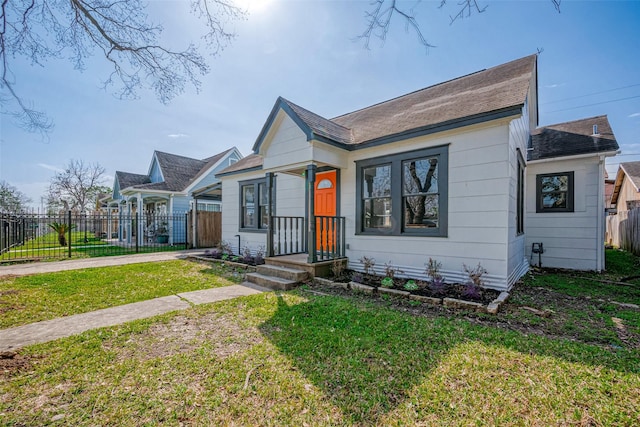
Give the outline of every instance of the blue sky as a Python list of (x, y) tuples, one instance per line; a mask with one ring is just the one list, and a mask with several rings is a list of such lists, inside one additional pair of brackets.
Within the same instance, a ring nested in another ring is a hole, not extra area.
[[(640, 1), (563, 1), (560, 15), (549, 1), (481, 1), (487, 11), (449, 25), (449, 14), (455, 10), (455, 2), (446, 10), (437, 9), (439, 2), (423, 2), (416, 8), (418, 21), (428, 41), (437, 47), (426, 51), (398, 20), (384, 44), (375, 38), (367, 51), (361, 41), (353, 41), (365, 28), (364, 12), (370, 8), (369, 1), (339, 1), (271, 0), (262, 5), (254, 4), (247, 20), (233, 24), (238, 38), (210, 63), (213, 72), (203, 78), (199, 95), (191, 88), (167, 105), (160, 104), (151, 92), (141, 91), (142, 99), (123, 101), (113, 97), (113, 90), (102, 90), (101, 83), (108, 75), (107, 64), (97, 56), (79, 73), (68, 60), (48, 61), (43, 68), (18, 61), (12, 66), (17, 79), (16, 89), (37, 108), (46, 111), (56, 124), (48, 139), (23, 131), (4, 115), (0, 118), (0, 178), (21, 189), (38, 205), (52, 175), (72, 158), (103, 164), (108, 174), (106, 184), (111, 186), (115, 170), (146, 174), (154, 149), (197, 158), (204, 158), (236, 145), (245, 156), (249, 152), (277, 97), (282, 96), (323, 116), (329, 118), (444, 81), (544, 50), (538, 60), (540, 125), (553, 124), (607, 113), (623, 155), (609, 160), (608, 169), (612, 175), (620, 161), (640, 161)], [(165, 25), (165, 37), (177, 47), (198, 36), (197, 26), (184, 1), (151, 1), (150, 16)]]

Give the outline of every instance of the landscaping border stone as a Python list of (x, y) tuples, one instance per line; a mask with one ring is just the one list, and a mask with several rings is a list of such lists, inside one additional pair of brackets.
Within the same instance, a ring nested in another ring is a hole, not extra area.
[(497, 298), (487, 305), (453, 298), (438, 298), (412, 294), (408, 291), (381, 287), (374, 287), (354, 282), (345, 283), (335, 282), (325, 278), (315, 277), (314, 282), (324, 286), (328, 286), (366, 293), (372, 295), (376, 293), (395, 296), (433, 305), (443, 305), (449, 308), (464, 309), (471, 310), (482, 313), (497, 314), (500, 308), (508, 299), (510, 295), (507, 291), (502, 291)]

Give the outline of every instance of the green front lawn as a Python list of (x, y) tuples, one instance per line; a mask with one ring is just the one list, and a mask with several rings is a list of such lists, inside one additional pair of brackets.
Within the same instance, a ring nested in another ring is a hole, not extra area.
[(606, 348), (479, 325), (459, 318), (416, 316), (375, 304), (332, 296), (311, 295), (301, 290), (283, 294), (266, 293), (191, 309), (31, 347), (21, 352), (23, 368), (0, 376), (0, 425), (172, 425), (289, 425), (293, 426), (352, 425), (585, 425), (630, 426), (640, 423), (640, 361), (638, 351)]
[(177, 260), (154, 263), (146, 263), (68, 271), (4, 279), (0, 279), (0, 328), (4, 328), (81, 313), (114, 306), (190, 291), (214, 287), (226, 286), (240, 281), (241, 276), (216, 264), (211, 267), (187, 261)]

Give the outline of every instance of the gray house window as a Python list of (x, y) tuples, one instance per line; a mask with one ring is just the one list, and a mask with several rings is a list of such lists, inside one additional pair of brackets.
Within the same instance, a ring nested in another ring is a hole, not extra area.
[(266, 189), (266, 179), (263, 178), (259, 179), (240, 182), (240, 231), (266, 231), (269, 225), (268, 222), (268, 197)]
[(447, 235), (448, 167), (448, 146), (430, 148), (359, 161), (356, 162), (357, 186), (356, 191), (357, 205), (356, 234), (414, 235), (443, 237)]
[(553, 212), (574, 212), (574, 171), (566, 172), (547, 174), (539, 174), (536, 178), (536, 195), (537, 199), (536, 208), (536, 212), (540, 213)]

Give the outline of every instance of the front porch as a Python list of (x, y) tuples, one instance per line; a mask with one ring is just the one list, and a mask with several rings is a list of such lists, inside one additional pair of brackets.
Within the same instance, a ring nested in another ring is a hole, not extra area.
[(337, 260), (346, 263), (346, 218), (339, 215), (339, 182), (340, 170), (329, 166), (318, 168), (314, 163), (302, 168), (277, 172), (304, 178), (304, 216), (288, 216), (276, 215), (275, 194), (275, 172), (266, 173), (264, 186), (266, 202), (267, 237), (266, 242), (266, 263), (268, 264), (303, 270), (313, 276), (330, 276), (332, 264)]

